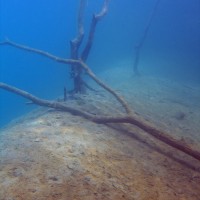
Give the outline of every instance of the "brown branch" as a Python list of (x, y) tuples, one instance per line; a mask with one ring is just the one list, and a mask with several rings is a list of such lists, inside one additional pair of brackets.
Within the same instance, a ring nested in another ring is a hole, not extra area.
[(99, 116), (93, 115), (78, 109), (72, 108), (63, 103), (59, 102), (44, 100), (37, 97), (27, 92), (14, 87), (6, 84), (4, 83), (0, 83), (0, 88), (11, 92), (21, 96), (30, 100), (34, 103), (39, 105), (42, 106), (49, 107), (60, 110), (68, 112), (74, 115), (77, 115), (85, 118), (97, 123), (103, 123), (101, 124), (112, 123), (127, 123), (132, 124), (138, 127), (155, 138), (161, 141), (170, 146), (175, 148), (200, 161), (200, 152), (197, 151), (179, 141), (157, 129), (143, 119), (133, 116), (127, 115), (129, 116), (111, 117)]
[[(77, 59), (79, 58), (78, 53), (79, 48), (82, 42), (84, 33), (83, 22), (84, 9), (86, 4), (86, 0), (80, 0), (78, 16), (78, 33), (77, 37), (70, 42), (71, 50), (71, 58), (73, 59)], [(104, 3), (102, 8), (99, 14), (94, 15), (91, 23), (88, 40), (84, 49), (81, 55), (81, 59), (85, 62), (87, 59), (92, 46), (93, 40), (97, 22), (106, 14), (108, 9), (108, 5), (110, 0), (104, 0)], [(73, 78), (74, 82), (74, 87), (73, 91), (76, 93), (80, 92), (81, 94), (84, 90), (84, 86), (83, 81), (81, 76), (82, 74), (82, 69), (79, 65), (75, 64), (72, 64), (71, 73), (71, 77)]]
[[(78, 19), (78, 33), (76, 37), (72, 40), (70, 41), (71, 53), (71, 58), (74, 59), (78, 59), (79, 55), (78, 54), (79, 48), (82, 42), (84, 35), (84, 29), (83, 22), (84, 12), (86, 4), (86, 0), (80, 0), (79, 6)], [(84, 89), (82, 83), (82, 79), (81, 75), (82, 73), (82, 69), (79, 65), (75, 64), (72, 64), (71, 67), (71, 78), (73, 78), (74, 86), (73, 92), (78, 93), (82, 93)]]
[[(67, 106), (65, 103), (58, 102), (41, 99), (27, 92), (6, 84), (4, 83), (0, 83), (0, 88), (11, 92), (21, 96), (27, 99), (31, 100), (31, 102), (38, 105), (52, 108), (68, 112), (74, 115), (77, 115), (85, 118), (97, 123), (104, 123), (102, 124), (111, 123), (127, 123), (132, 124), (138, 127), (157, 139), (187, 154), (200, 161), (200, 152), (199, 152), (184, 144), (170, 136), (161, 131), (160, 131), (143, 119), (132, 115), (132, 112), (125, 100), (121, 97), (113, 90), (105, 84), (99, 79), (96, 76), (91, 70), (84, 62), (87, 58), (93, 41), (94, 35), (95, 30), (97, 22), (107, 13), (107, 11), (109, 0), (105, 0), (103, 7), (100, 13), (93, 16), (93, 19), (88, 40), (86, 47), (83, 52), (82, 57), (81, 55), (82, 60), (77, 60), (77, 56), (75, 59), (66, 59), (55, 56), (47, 52), (32, 48), (6, 40), (5, 42), (0, 42), (0, 45), (9, 45), (31, 52), (39, 54), (61, 63), (66, 64), (77, 65), (81, 66), (92, 79), (102, 87), (112, 94), (122, 105), (125, 109), (128, 115), (117, 117), (112, 117), (99, 116), (93, 115), (84, 111)], [(79, 34), (77, 38), (78, 43), (81, 40), (83, 32), (81, 25), (82, 23), (82, 15), (80, 11), (79, 18)], [(144, 36), (139, 45), (142, 46), (151, 22), (150, 22), (148, 26), (146, 27)]]
[(22, 45), (7, 40), (7, 41), (0, 43), (0, 45), (9, 45), (28, 51), (39, 54), (54, 60), (61, 63), (68, 64), (79, 64), (93, 80), (113, 95), (114, 95), (116, 99), (120, 102), (125, 109), (128, 115), (119, 117), (106, 117), (102, 116), (98, 117), (77, 109), (69, 107), (66, 104), (58, 102), (45, 100), (36, 97), (29, 93), (14, 87), (8, 85), (4, 83), (0, 83), (0, 88), (4, 89), (24, 97), (32, 101), (32, 102), (41, 106), (49, 107), (57, 109), (68, 112), (74, 115), (78, 115), (97, 123), (127, 123), (135, 125), (149, 134), (161, 141), (199, 160), (200, 160), (200, 153), (192, 149), (188, 146), (180, 142), (160, 131), (155, 128), (147, 122), (132, 115), (131, 114), (131, 110), (128, 105), (123, 98), (119, 96), (116, 92), (106, 85), (100, 80), (99, 80), (86, 64), (83, 61), (70, 59), (64, 59), (53, 55), (47, 52), (39, 50)]
[(100, 20), (107, 14), (108, 8), (108, 7), (110, 0), (104, 0), (104, 2), (101, 10), (98, 14), (94, 14), (92, 20), (90, 27), (90, 29), (88, 39), (85, 47), (81, 55), (81, 59), (85, 62), (87, 59), (91, 49), (93, 43), (95, 31), (96, 30), (96, 26), (99, 20)]
[(104, 83), (99, 79), (98, 79), (92, 71), (84, 62), (80, 60), (68, 59), (61, 58), (53, 55), (47, 52), (40, 50), (32, 48), (29, 47), (24, 45), (18, 44), (9, 40), (4, 41), (6, 42), (1, 42), (0, 45), (8, 45), (21, 49), (38, 54), (46, 57), (61, 63), (66, 64), (76, 64), (82, 67), (89, 76), (98, 84), (110, 93), (119, 101), (129, 115), (131, 112), (131, 110), (125, 100), (113, 90)]
[(78, 15), (78, 35), (74, 39), (70, 41), (71, 47), (71, 58), (73, 59), (77, 59), (78, 57), (78, 50), (80, 46), (80, 45), (82, 42), (84, 35), (83, 19), (85, 6), (86, 4), (86, 0), (80, 0), (80, 3)]
[(78, 115), (86, 118), (87, 119), (91, 119), (92, 117), (92, 115), (83, 111), (66, 106), (66, 104), (60, 102), (52, 101), (41, 99), (27, 92), (17, 88), (4, 83), (0, 82), (0, 88), (16, 94), (21, 96), (25, 98), (30, 100), (33, 103), (41, 106), (48, 107), (64, 111), (68, 112), (74, 115)]
[(48, 52), (33, 48), (29, 47), (28, 46), (16, 43), (8, 39), (6, 39), (6, 40), (0, 43), (0, 45), (7, 45), (20, 49), (30, 52), (38, 54), (53, 60), (60, 63), (67, 64), (79, 64), (79, 61), (78, 60), (70, 59), (61, 58), (49, 53)]
[(130, 109), (126, 101), (111, 88), (104, 83), (99, 79), (96, 76), (86, 64), (82, 61), (80, 61), (80, 65), (84, 68), (86, 72), (95, 82), (106, 90), (114, 96), (121, 104), (124, 108), (126, 110), (127, 114), (131, 114), (132, 112), (131, 107)]
[(150, 27), (152, 23), (153, 18), (155, 15), (157, 8), (159, 4), (160, 0), (157, 0), (155, 4), (152, 12), (149, 19), (147, 24), (144, 30), (144, 32), (141, 38), (140, 39), (139, 43), (135, 46), (135, 57), (134, 64), (133, 68), (135, 75), (139, 75), (140, 74), (138, 68), (140, 57), (140, 51), (143, 46), (143, 45), (145, 41)]

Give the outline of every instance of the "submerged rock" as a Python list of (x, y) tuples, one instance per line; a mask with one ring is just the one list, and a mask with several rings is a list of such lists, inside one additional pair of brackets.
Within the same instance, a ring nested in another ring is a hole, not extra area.
[(180, 111), (176, 113), (174, 117), (178, 120), (182, 120), (185, 119), (186, 115), (184, 112)]

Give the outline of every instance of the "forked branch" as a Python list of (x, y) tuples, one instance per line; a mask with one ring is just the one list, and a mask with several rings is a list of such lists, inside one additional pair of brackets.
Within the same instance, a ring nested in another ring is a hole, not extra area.
[(87, 59), (89, 54), (94, 40), (94, 36), (96, 28), (96, 26), (100, 19), (101, 20), (107, 13), (110, 0), (104, 0), (104, 2), (101, 10), (98, 14), (94, 14), (91, 22), (89, 33), (88, 39), (85, 47), (81, 55), (81, 59), (85, 62)]
[[(83, 40), (84, 32), (83, 19), (86, 2), (86, 0), (80, 0), (78, 16), (78, 33), (76, 37), (72, 40), (70, 41), (71, 51), (71, 58), (74, 59), (79, 59), (79, 57), (82, 61), (86, 62), (87, 59), (91, 49), (93, 43), (96, 26), (98, 21), (105, 16), (108, 10), (108, 5), (110, 0), (104, 0), (104, 3), (101, 10), (98, 14), (94, 14), (92, 20), (89, 33), (88, 39), (86, 43), (86, 45), (80, 57), (79, 54), (79, 48)], [(82, 67), (76, 64), (72, 64), (71, 71), (71, 76), (73, 79), (74, 83), (74, 87), (73, 92), (77, 93), (81, 93), (84, 92), (84, 87), (85, 85), (82, 76)]]
[(111, 88), (104, 83), (99, 79), (96, 76), (88, 66), (87, 64), (80, 60), (71, 59), (67, 59), (61, 58), (44, 51), (33, 48), (23, 45), (13, 42), (7, 39), (6, 41), (0, 43), (0, 45), (8, 45), (24, 50), (38, 54), (44, 56), (53, 60), (57, 62), (59, 62), (63, 64), (74, 64), (78, 65), (84, 69), (85, 71), (95, 82), (106, 90), (114, 96), (121, 104), (127, 113), (127, 114), (131, 114), (132, 112), (128, 105), (126, 101)]
[(92, 115), (92, 114), (85, 112), (81, 110), (70, 107), (63, 103), (54, 101), (50, 101), (42, 99), (39, 98), (27, 92), (14, 87), (6, 84), (4, 83), (0, 83), (0, 88), (12, 92), (32, 101), (32, 102), (41, 106), (49, 107), (60, 110), (68, 112), (74, 115), (77, 115), (85, 118), (97, 123), (107, 124), (108, 123), (127, 123), (132, 124), (138, 127), (155, 138), (187, 154), (200, 161), (200, 152), (197, 151), (177, 140), (176, 140), (172, 137), (161, 131), (160, 131), (146, 121), (142, 119), (135, 116), (128, 115), (117, 117), (109, 117)]

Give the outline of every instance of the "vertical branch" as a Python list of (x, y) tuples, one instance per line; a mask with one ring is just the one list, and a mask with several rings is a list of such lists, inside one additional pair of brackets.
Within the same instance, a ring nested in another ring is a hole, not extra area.
[[(78, 34), (76, 38), (70, 41), (71, 51), (71, 58), (74, 59), (79, 59), (78, 51), (83, 39), (84, 33), (83, 22), (84, 12), (86, 4), (86, 0), (80, 0), (80, 4), (78, 18)], [(93, 15), (88, 38), (86, 45), (80, 57), (82, 61), (86, 61), (88, 56), (90, 52), (91, 47), (93, 42), (94, 36), (95, 31), (97, 22), (104, 16), (106, 15), (108, 9), (108, 5), (110, 0), (104, 0), (104, 2), (101, 11), (97, 14)], [(75, 64), (74, 63), (71, 67), (71, 77), (73, 78), (74, 82), (74, 87), (73, 92), (78, 93), (82, 93), (84, 90), (84, 81), (83, 81), (81, 76), (82, 74), (82, 69), (79, 65)]]
[(86, 3), (86, 0), (80, 0), (79, 10), (78, 15), (78, 33), (76, 37), (75, 39), (74, 37), (74, 39), (70, 41), (71, 49), (71, 58), (73, 59), (77, 59), (78, 57), (78, 52), (80, 45), (82, 42), (84, 35), (83, 19), (84, 17), (84, 11)]
[(139, 66), (140, 55), (140, 51), (143, 46), (143, 45), (145, 41), (150, 27), (152, 23), (153, 18), (155, 15), (158, 5), (160, 1), (161, 0), (156, 0), (156, 2), (154, 6), (153, 10), (151, 14), (147, 24), (144, 30), (144, 32), (139, 42), (135, 47), (135, 59), (133, 68), (134, 72), (135, 75), (139, 75), (138, 64)]
[[(70, 41), (71, 53), (71, 58), (74, 59), (78, 59), (78, 51), (83, 39), (84, 35), (84, 29), (83, 24), (84, 12), (86, 4), (86, 0), (80, 0), (78, 16), (78, 32), (77, 37)], [(73, 78), (74, 82), (74, 92), (82, 92), (82, 86), (81, 82), (82, 82), (81, 74), (82, 72), (81, 67), (80, 67), (76, 64), (72, 64), (71, 67), (71, 77)]]
[(108, 8), (108, 7), (110, 0), (104, 0), (104, 2), (101, 10), (98, 14), (94, 14), (92, 20), (90, 27), (90, 29), (88, 39), (85, 47), (81, 55), (81, 60), (85, 62), (87, 59), (91, 49), (93, 43), (95, 31), (96, 30), (96, 26), (99, 20), (100, 20), (107, 14)]

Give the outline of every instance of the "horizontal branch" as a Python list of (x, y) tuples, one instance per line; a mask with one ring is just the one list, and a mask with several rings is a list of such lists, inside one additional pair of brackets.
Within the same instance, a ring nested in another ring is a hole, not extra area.
[(182, 143), (182, 142), (177, 140), (163, 132), (157, 129), (144, 120), (136, 117), (134, 116), (129, 115), (117, 117), (109, 117), (92, 115), (92, 114), (85, 112), (81, 110), (70, 107), (65, 104), (60, 102), (44, 100), (37, 97), (25, 91), (19, 89), (15, 87), (8, 85), (4, 83), (0, 83), (0, 88), (11, 92), (21, 96), (32, 101), (32, 102), (41, 106), (49, 107), (60, 110), (68, 112), (74, 115), (78, 115), (85, 118), (97, 123), (107, 124), (108, 123), (128, 123), (136, 126), (143, 130), (155, 138), (183, 152), (200, 161), (200, 152), (197, 151), (193, 149), (187, 145)]
[(24, 50), (38, 54), (44, 56), (53, 60), (57, 62), (59, 62), (63, 64), (77, 64), (82, 67), (85, 71), (95, 82), (106, 90), (114, 96), (121, 104), (124, 108), (126, 112), (130, 114), (131, 112), (131, 110), (125, 100), (112, 89), (95, 76), (95, 75), (89, 67), (84, 62), (80, 60), (70, 59), (66, 59), (55, 56), (47, 52), (37, 49), (33, 48), (23, 45), (13, 42), (7, 39), (5, 42), (1, 42), (0, 45), (8, 45)]
[(0, 82), (0, 88), (16, 94), (21, 96), (29, 100), (33, 103), (41, 106), (48, 107), (64, 111), (68, 112), (74, 115), (78, 115), (83, 117), (87, 119), (91, 119), (93, 116), (90, 114), (80, 110), (72, 108), (63, 103), (55, 101), (52, 101), (41, 99), (25, 91), (9, 85), (4, 83)]
[(47, 52), (39, 50), (32, 48), (6, 40), (5, 42), (1, 42), (0, 45), (10, 45), (21, 49), (39, 54), (59, 62), (66, 64), (79, 64), (93, 80), (113, 95), (122, 105), (126, 109), (127, 115), (119, 117), (112, 117), (96, 116), (78, 109), (72, 108), (63, 103), (54, 101), (50, 101), (39, 98), (27, 92), (6, 84), (4, 83), (0, 83), (0, 88), (12, 92), (32, 101), (34, 103), (41, 106), (49, 107), (60, 110), (68, 112), (74, 115), (77, 115), (85, 118), (97, 123), (104, 123), (102, 124), (111, 123), (127, 123), (132, 124), (138, 127), (159, 140), (195, 158), (200, 161), (200, 152), (194, 150), (190, 147), (176, 140), (172, 137), (157, 129), (144, 120), (137, 118), (131, 114), (132, 112), (125, 100), (121, 97), (113, 90), (105, 84), (99, 79), (96, 76), (86, 64), (82, 60), (65, 59), (55, 56)]
[(32, 48), (28, 46), (16, 43), (10, 40), (6, 39), (5, 41), (1, 42), (0, 41), (0, 45), (7, 45), (20, 49), (30, 52), (38, 54), (53, 60), (60, 63), (67, 64), (79, 64), (79, 61), (77, 60), (71, 59), (67, 59), (59, 57), (56, 56), (45, 51), (40, 50), (38, 49)]

